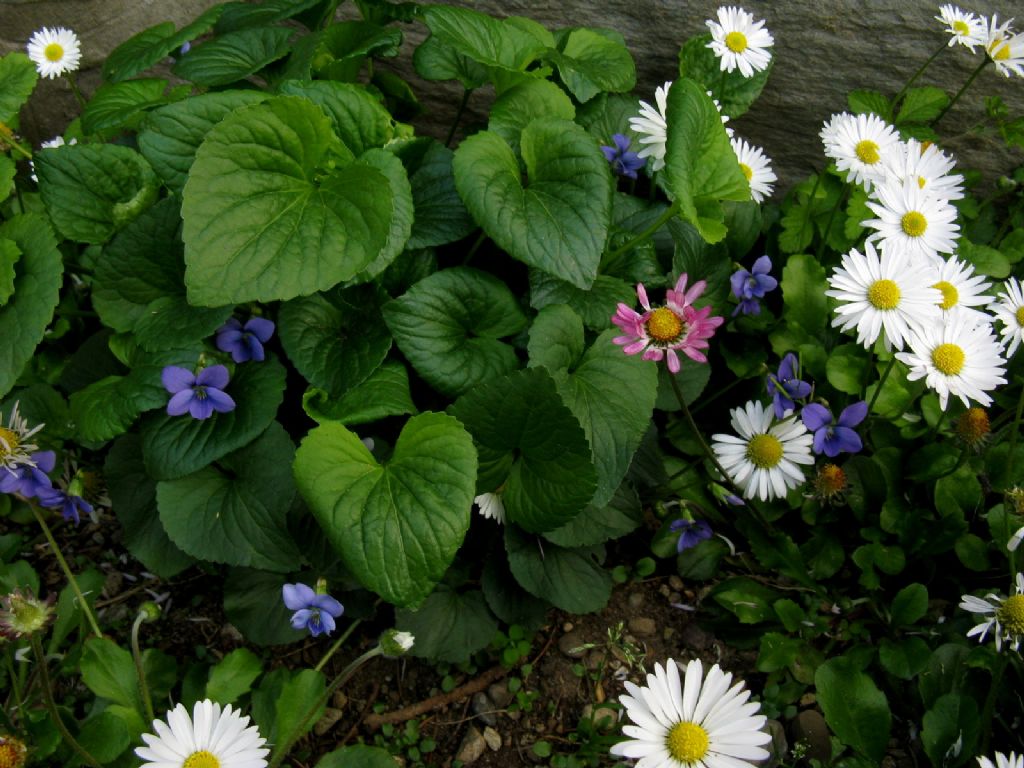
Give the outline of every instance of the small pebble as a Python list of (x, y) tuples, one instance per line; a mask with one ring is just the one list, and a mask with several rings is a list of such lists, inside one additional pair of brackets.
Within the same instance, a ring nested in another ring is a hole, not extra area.
[(513, 698), (513, 694), (508, 689), (507, 683), (503, 681), (499, 681), (489, 686), (487, 690), (487, 694), (490, 699), (494, 703), (495, 707), (501, 709), (507, 706)]
[(456, 755), (456, 759), (467, 765), (472, 763), (479, 759), (484, 753), (487, 747), (487, 744), (479, 730), (471, 725), (464, 738)]
[(492, 727), (487, 727), (483, 732), (483, 738), (489, 748), (493, 751), (498, 751), (502, 745), (502, 739), (499, 733)]
[(657, 624), (652, 618), (646, 617), (634, 617), (628, 620), (628, 627), (630, 631), (636, 635), (643, 637), (653, 636), (657, 631)]
[(568, 621), (563, 624), (562, 628), (564, 632), (571, 632), (574, 628), (574, 624)]
[(791, 725), (791, 734), (794, 742), (805, 741), (808, 745), (808, 750), (804, 756), (808, 759), (815, 759), (827, 762), (831, 760), (832, 751), (828, 728), (821, 713), (814, 709), (809, 709), (800, 712)]
[(628, 595), (627, 602), (630, 608), (637, 609), (641, 607), (644, 602), (644, 598), (642, 594), (638, 592), (635, 592)]
[(317, 736), (324, 736), (340, 720), (343, 714), (342, 710), (332, 707), (325, 707), (324, 714), (314, 727), (314, 731)]
[(492, 726), (496, 725), (497, 721), (494, 711), (496, 708), (494, 704), (484, 692), (477, 692), (472, 698), (471, 706), (474, 713), (481, 722), (488, 726)]
[(682, 591), (684, 586), (683, 580), (677, 575), (670, 575), (668, 581), (668, 583), (671, 589), (675, 591)]
[(569, 631), (560, 638), (558, 642), (560, 651), (567, 657), (577, 659), (584, 657), (589, 649), (585, 648), (586, 641), (583, 638), (581, 633), (577, 631)]
[(706, 650), (714, 643), (714, 636), (710, 633), (703, 629), (697, 624), (691, 621), (681, 630), (681, 642), (686, 647), (698, 651)]

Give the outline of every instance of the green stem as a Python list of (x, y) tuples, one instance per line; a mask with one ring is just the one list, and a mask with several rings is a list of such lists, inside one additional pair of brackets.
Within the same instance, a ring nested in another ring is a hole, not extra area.
[(146, 614), (140, 610), (133, 624), (131, 632), (131, 646), (137, 674), (142, 699), (145, 707), (148, 720), (151, 724), (156, 719), (154, 713), (150, 694), (142, 661), (142, 656), (139, 644), (139, 631), (142, 624), (146, 619)]
[(32, 634), (31, 644), (39, 666), (42, 690), (45, 704), (52, 720), (60, 732), (63, 738), (72, 749), (77, 752), (84, 762), (95, 768), (102, 768), (101, 764), (85, 749), (80, 745), (70, 732), (60, 716), (53, 698), (53, 694), (45, 656), (38, 634)]
[(1007, 478), (1013, 478), (1015, 465), (1015, 450), (1022, 418), (1024, 415), (1024, 382), (1022, 382), (1020, 394), (1014, 419), (1010, 433), (1010, 444), (1007, 471)]
[(735, 377), (727, 384), (717, 389), (709, 396), (703, 399), (693, 408), (692, 413), (698, 413), (721, 396), (727, 393), (733, 388), (746, 380)]
[(315, 667), (315, 671), (321, 671), (328, 661), (361, 622), (361, 619), (355, 619), (345, 631), (332, 645), (327, 651)]
[(901, 98), (904, 96), (907, 91), (925, 71), (934, 60), (948, 47), (948, 43), (943, 43), (922, 65), (911, 77), (893, 99), (892, 104), (894, 110), (897, 107)]
[(68, 73), (67, 77), (71, 89), (81, 109), (85, 108), (87, 103), (83, 95), (78, 86), (76, 78), (74, 73)]
[(317, 26), (322, 30), (327, 28), (334, 19), (336, 12), (341, 0), (332, 0), (329, 4), (327, 9), (326, 9)]
[(11, 654), (5, 654), (6, 662), (8, 670), (8, 675), (11, 682), (11, 687), (16, 703), (17, 710), (21, 716), (24, 714), (24, 701), (19, 677), (15, 668)]
[(450, 147), (455, 135), (456, 131), (464, 112), (473, 89), (464, 88), (464, 92), (455, 117), (446, 139), (445, 146)]
[(104, 635), (99, 628), (97, 620), (65, 558), (50, 529), (45, 520), (44, 516), (35, 503), (29, 500), (28, 505), (44, 533), (59, 564), (75, 594), (78, 602), (82, 609), (92, 630), (96, 637), (100, 638)]
[(821, 241), (820, 240), (816, 254), (816, 259), (820, 262), (825, 248), (827, 245), (828, 239), (835, 217), (845, 201), (849, 189), (849, 185), (845, 185), (831, 211), (824, 230)]
[(933, 129), (941, 120), (944, 116), (958, 101), (974, 81), (980, 73), (991, 60), (986, 54), (985, 58), (972, 73), (966, 82), (943, 109), (931, 124)]
[(665, 224), (677, 215), (680, 209), (680, 205), (677, 201), (667, 208), (659, 218), (650, 226), (618, 248), (608, 253), (607, 258), (611, 259), (624, 253), (650, 238)]
[(487, 234), (482, 229), (479, 235), (465, 256), (462, 262), (463, 266), (467, 265), (487, 238)]
[(19, 144), (14, 135), (12, 130), (5, 124), (0, 121), (0, 139), (7, 145), (18, 152), (25, 158), (31, 160), (33, 154)]
[(942, 425), (945, 419), (947, 412), (946, 410), (942, 410), (938, 419), (931, 433), (930, 438), (930, 442), (934, 441), (938, 436)]
[(378, 645), (353, 661), (340, 673), (299, 721), (299, 727), (295, 729), (292, 735), (278, 746), (269, 764), (269, 768), (278, 768), (299, 737), (307, 732), (312, 725), (311, 721), (322, 706), (324, 706), (334, 692), (351, 677), (358, 668), (371, 659), (382, 654), (382, 648)]
[(896, 360), (895, 355), (893, 355), (883, 372), (876, 389), (868, 405), (868, 414), (870, 415), (888, 377), (895, 364)]

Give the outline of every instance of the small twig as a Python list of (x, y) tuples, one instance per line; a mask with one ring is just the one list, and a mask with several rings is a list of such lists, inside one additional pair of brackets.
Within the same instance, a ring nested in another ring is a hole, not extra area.
[(511, 671), (500, 665), (485, 672), (473, 680), (449, 692), (430, 697), (417, 703), (389, 713), (371, 715), (365, 718), (364, 723), (374, 731), (385, 724), (393, 724), (407, 721), (432, 710), (454, 703), (484, 690), (490, 685), (506, 676)]

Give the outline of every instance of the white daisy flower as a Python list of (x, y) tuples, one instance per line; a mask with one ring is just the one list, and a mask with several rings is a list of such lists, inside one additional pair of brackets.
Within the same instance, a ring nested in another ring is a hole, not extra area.
[(842, 303), (836, 308), (832, 325), (844, 331), (857, 327), (857, 342), (870, 349), (881, 333), (886, 349), (902, 349), (909, 343), (914, 332), (924, 326), (939, 322), (941, 318), (940, 304), (944, 300), (941, 291), (933, 286), (933, 271), (924, 263), (911, 263), (905, 254), (896, 250), (881, 259), (871, 243), (866, 242), (863, 255), (854, 249), (844, 256), (829, 278), (831, 289), (824, 293)]
[(801, 420), (790, 417), (776, 423), (773, 409), (751, 400), (744, 407), (731, 410), (731, 425), (740, 437), (728, 434), (713, 434), (712, 449), (732, 482), (740, 488), (745, 498), (757, 496), (763, 501), (784, 497), (790, 488), (795, 488), (805, 481), (804, 473), (796, 464), (812, 465), (814, 461), (811, 451), (813, 437)]
[(1000, 26), (997, 21), (997, 16), (993, 16), (987, 28), (986, 52), (995, 65), (998, 72), (1007, 77), (1012, 73), (1018, 76), (1024, 76), (1024, 34), (1014, 33), (1010, 26), (1012, 20)]
[(655, 663), (655, 673), (647, 675), (647, 686), (640, 687), (627, 680), (624, 684), (629, 694), (619, 698), (632, 724), (623, 726), (623, 734), (632, 738), (612, 745), (611, 755), (639, 760), (635, 768), (747, 768), (771, 755), (759, 745), (770, 743), (772, 737), (763, 730), (767, 718), (760, 714), (760, 703), (749, 701), (751, 693), (742, 680), (732, 686), (732, 674), (723, 672), (717, 664), (713, 665), (704, 677), (702, 663), (698, 658), (687, 663), (683, 680), (674, 660), (669, 659), (665, 667)]
[(913, 182), (930, 196), (947, 200), (959, 199), (963, 197), (963, 175), (950, 173), (955, 167), (955, 160), (933, 144), (923, 145), (915, 139), (910, 139), (906, 142), (900, 142), (897, 149), (886, 157), (885, 161), (887, 176), (895, 182)]
[(967, 632), (967, 638), (978, 636), (979, 642), (984, 642), (989, 631), (993, 629), (996, 650), (1001, 651), (1004, 643), (1013, 650), (1017, 651), (1024, 636), (1024, 574), (1018, 573), (1016, 577), (1016, 593), (1006, 598), (994, 593), (987, 594), (985, 599), (964, 595), (959, 607), (967, 611), (984, 615), (987, 619), (982, 623), (977, 625)]
[(738, 68), (743, 77), (752, 77), (755, 71), (765, 71), (771, 60), (771, 54), (767, 49), (773, 46), (774, 42), (772, 35), (764, 28), (764, 20), (755, 22), (753, 15), (746, 12), (741, 7), (722, 7), (717, 10), (718, 23), (707, 19), (706, 23), (712, 33), (712, 41), (705, 46), (710, 48), (720, 60), (721, 71), (731, 72)]
[(991, 301), (991, 297), (985, 294), (991, 286), (982, 276), (974, 275), (974, 267), (953, 257), (949, 257), (939, 266), (933, 272), (936, 282), (931, 286), (941, 291), (942, 299), (939, 305), (943, 312), (944, 319), (962, 316), (968, 317), (971, 324), (991, 325), (993, 318), (988, 313), (974, 308), (987, 306)]
[(36, 466), (36, 462), (32, 459), (32, 454), (40, 448), (35, 444), (28, 441), (46, 425), (40, 423), (34, 427), (29, 428), (26, 420), (18, 414), (19, 402), (15, 402), (8, 417), (7, 427), (3, 427), (2, 414), (0, 412), (0, 469), (13, 471), (20, 466)]
[(1015, 533), (1008, 539), (1007, 546), (1007, 550), (1014, 553), (1019, 547), (1023, 539), (1024, 541), (1024, 527), (1022, 527), (1017, 529)]
[(773, 183), (778, 179), (771, 168), (769, 158), (763, 153), (762, 149), (749, 144), (745, 140), (733, 138), (731, 142), (732, 147), (737, 156), (740, 168), (750, 185), (751, 197), (754, 202), (761, 203), (766, 196), (771, 196), (773, 189)]
[(493, 519), (499, 524), (504, 525), (506, 518), (505, 508), (500, 493), (484, 493), (474, 498), (474, 503), (479, 507), (479, 512), (484, 518)]
[(951, 36), (948, 45), (952, 46), (958, 43), (970, 49), (973, 54), (975, 45), (984, 45), (987, 34), (987, 25), (985, 19), (977, 16), (973, 13), (965, 12), (958, 7), (946, 4), (940, 8), (940, 16), (933, 17), (947, 26), (947, 31)]
[(135, 754), (145, 761), (140, 768), (265, 768), (268, 762), (264, 759), (270, 750), (264, 747), (265, 739), (261, 737), (256, 726), (248, 726), (250, 717), (242, 716), (229, 705), (222, 710), (221, 705), (208, 700), (196, 702), (191, 719), (184, 705), (179, 703), (167, 716), (167, 721), (153, 720), (153, 727), (157, 735), (143, 734), (142, 738), (148, 746), (136, 748)]
[(989, 309), (1004, 326), (1000, 332), (1007, 359), (1012, 356), (1024, 341), (1024, 287), (1018, 279), (1010, 277), (1003, 285), (1004, 291), (997, 295), (997, 301), (990, 305)]
[(895, 357), (909, 367), (908, 380), (925, 379), (926, 385), (938, 394), (941, 409), (946, 410), (949, 395), (959, 397), (966, 407), (971, 407), (971, 399), (985, 406), (991, 405), (992, 398), (986, 393), (1007, 382), (1003, 375), (1005, 362), (1000, 354), (1000, 345), (988, 325), (975, 325), (971, 319), (961, 316), (944, 323), (922, 329), (911, 339), (909, 352), (898, 352)]
[(850, 180), (863, 186), (869, 191), (873, 185), (886, 180), (885, 158), (897, 148), (899, 137), (895, 129), (880, 117), (873, 114), (852, 115), (848, 113), (840, 113), (832, 116), (819, 134), (823, 142), (826, 155), (835, 161), (838, 171), (848, 171)]
[(40, 76), (52, 79), (65, 73), (77, 71), (80, 65), (81, 55), (80, 43), (74, 32), (62, 27), (51, 29), (45, 27), (33, 33), (28, 43), (27, 51), (30, 58), (35, 64)]
[(1008, 756), (996, 751), (995, 756), (995, 763), (987, 757), (983, 756), (977, 757), (979, 768), (1024, 768), (1024, 754), (1018, 756), (1013, 751)]
[(640, 115), (629, 119), (630, 129), (639, 136), (639, 143), (644, 145), (637, 154), (640, 158), (653, 157), (652, 171), (657, 171), (665, 166), (664, 158), (666, 150), (667, 132), (666, 112), (667, 108), (667, 95), (673, 81), (667, 81), (664, 85), (656, 89), (655, 98), (657, 110), (645, 101), (640, 101)]
[(948, 201), (930, 196), (927, 192), (911, 181), (901, 183), (897, 180), (877, 185), (866, 205), (879, 217), (861, 222), (863, 226), (876, 230), (867, 240), (881, 243), (882, 250), (886, 255), (895, 250), (907, 253), (913, 259), (924, 259), (938, 263), (939, 253), (953, 253), (956, 249), (956, 241), (959, 231), (956, 208)]

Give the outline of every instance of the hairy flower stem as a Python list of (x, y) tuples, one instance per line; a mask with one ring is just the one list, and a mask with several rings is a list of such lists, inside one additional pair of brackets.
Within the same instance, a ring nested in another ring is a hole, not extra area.
[(608, 252), (606, 258), (610, 259), (620, 255), (649, 239), (665, 224), (677, 215), (680, 209), (680, 205), (678, 201), (667, 208), (665, 212), (650, 226), (618, 248)]
[(24, 698), (22, 690), (22, 682), (14, 666), (11, 654), (5, 654), (6, 665), (8, 670), (8, 677), (16, 704), (17, 711), (22, 715), (24, 712)]
[(445, 147), (450, 147), (455, 135), (458, 126), (464, 113), (470, 97), (474, 89), (464, 88), (464, 92), (455, 117), (445, 142)]
[(70, 87), (81, 109), (85, 109), (87, 103), (77, 83), (77, 79), (72, 71), (67, 74), (67, 79)]
[(896, 362), (895, 354), (893, 355), (883, 372), (876, 389), (868, 405), (868, 414), (870, 416), (876, 402), (888, 377)]
[(101, 764), (74, 738), (61, 718), (54, 700), (51, 682), (47, 668), (47, 662), (38, 633), (34, 633), (31, 638), (31, 643), (39, 668), (41, 687), (45, 704), (52, 720), (60, 732), (64, 740), (82, 759), (85, 763), (96, 768), (101, 768)]
[(315, 671), (322, 671), (323, 668), (334, 654), (348, 638), (359, 624), (361, 623), (361, 619), (355, 619), (351, 624), (330, 647), (314, 668)]
[(892, 106), (894, 110), (899, 104), (900, 100), (908, 90), (926, 70), (930, 65), (945, 49), (949, 47), (947, 43), (944, 42), (921, 66), (908, 80), (892, 100)]
[(65, 558), (48, 525), (41, 511), (34, 502), (28, 500), (28, 505), (42, 529), (59, 564), (76, 596), (78, 603), (85, 615), (93, 633), (99, 638), (104, 635), (99, 628), (97, 620)]
[(986, 54), (985, 58), (972, 73), (969, 78), (946, 106), (932, 122), (931, 127), (933, 128), (941, 121), (944, 116), (957, 102), (970, 86), (980, 73), (991, 60)]
[(142, 656), (139, 644), (139, 631), (142, 624), (146, 619), (146, 614), (141, 610), (133, 623), (131, 631), (131, 646), (139, 684), (141, 696), (149, 722), (154, 722), (155, 718), (150, 694), (144, 670)]
[(377, 645), (354, 660), (335, 678), (313, 705), (303, 716), (293, 734), (277, 747), (269, 764), (269, 768), (278, 768), (298, 738), (306, 733), (312, 725), (312, 721), (319, 709), (324, 706), (334, 692), (342, 685), (366, 662), (383, 653), (381, 646)]

